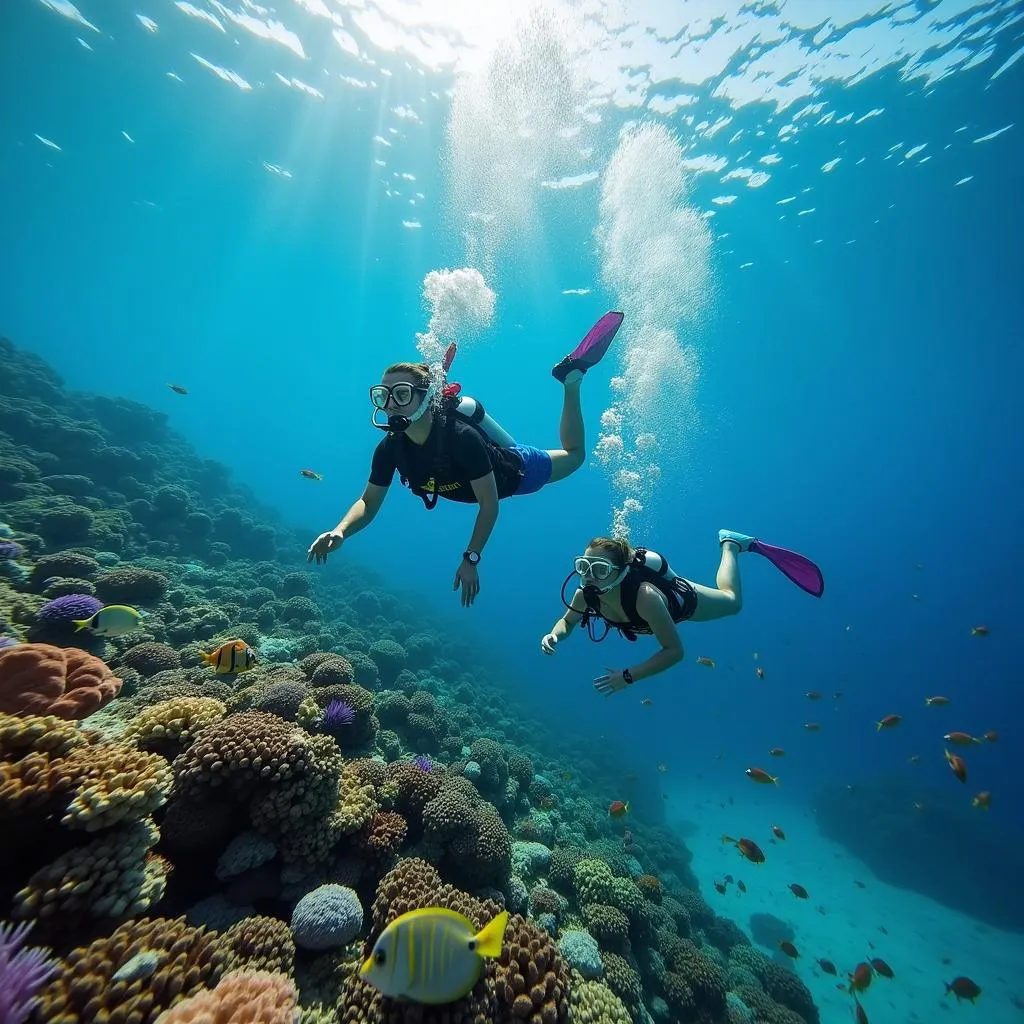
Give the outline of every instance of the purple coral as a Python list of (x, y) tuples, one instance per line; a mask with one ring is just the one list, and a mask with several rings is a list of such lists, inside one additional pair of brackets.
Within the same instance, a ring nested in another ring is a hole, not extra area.
[(59, 597), (44, 604), (37, 613), (37, 624), (42, 625), (58, 626), (69, 625), (73, 620), (88, 619), (103, 607), (103, 602), (92, 596), (80, 594), (72, 594)]
[(20, 545), (12, 541), (4, 541), (0, 540), (0, 560), (13, 560), (19, 558), (22, 553), (22, 549)]
[(32, 924), (23, 922), (15, 926), (0, 922), (0, 1020), (7, 1024), (24, 1024), (35, 1004), (36, 997), (41, 988), (58, 969), (58, 964), (49, 958), (47, 950), (39, 947), (22, 947)]
[(413, 762), (417, 767), (426, 772), (432, 771), (433, 763), (430, 757), (425, 755), (417, 755), (413, 760)]
[(331, 733), (352, 725), (356, 717), (355, 709), (345, 701), (334, 699), (327, 706), (324, 712), (322, 727), (326, 732)]

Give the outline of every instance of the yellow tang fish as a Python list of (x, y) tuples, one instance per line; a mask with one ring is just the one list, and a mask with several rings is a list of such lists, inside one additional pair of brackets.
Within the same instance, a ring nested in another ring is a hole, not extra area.
[(462, 997), (472, 989), (481, 974), (484, 958), (495, 958), (501, 955), (505, 930), (509, 914), (504, 910), (477, 933), (471, 921), (459, 913), (439, 907), (408, 911), (391, 923), (378, 938), (370, 955), (360, 968), (360, 976), (388, 997), (436, 1005), (450, 1003)]
[(217, 674), (235, 674), (244, 672), (253, 668), (257, 662), (257, 656), (243, 640), (229, 640), (210, 653), (200, 652), (204, 662), (209, 665), (213, 666)]

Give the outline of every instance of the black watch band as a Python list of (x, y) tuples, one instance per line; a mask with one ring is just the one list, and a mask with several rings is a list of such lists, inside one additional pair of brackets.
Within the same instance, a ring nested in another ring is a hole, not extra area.
[(476, 566), (480, 560), (480, 553), (472, 550), (467, 550), (463, 552), (463, 559), (469, 562), (471, 565)]
[(634, 680), (632, 674), (629, 669), (622, 669), (622, 676), (627, 685), (633, 684)]

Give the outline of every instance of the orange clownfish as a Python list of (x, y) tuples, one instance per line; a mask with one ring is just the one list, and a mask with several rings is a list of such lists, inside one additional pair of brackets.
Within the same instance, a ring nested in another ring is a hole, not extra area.
[(251, 670), (256, 664), (258, 659), (254, 651), (243, 640), (230, 640), (221, 645), (211, 653), (201, 652), (202, 659), (205, 663), (214, 667), (216, 674), (237, 674)]
[(608, 816), (614, 818), (620, 818), (629, 812), (629, 803), (619, 800), (615, 800), (609, 805), (608, 812)]
[(299, 470), (300, 475), (305, 478), (317, 481), (322, 481), (323, 479), (322, 475), (310, 469), (304, 469)]

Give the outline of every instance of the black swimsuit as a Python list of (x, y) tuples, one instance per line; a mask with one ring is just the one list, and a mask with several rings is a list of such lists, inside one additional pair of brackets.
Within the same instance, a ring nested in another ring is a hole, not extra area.
[(674, 624), (689, 620), (697, 609), (698, 596), (692, 584), (680, 576), (671, 581), (644, 567), (631, 566), (620, 586), (620, 602), (629, 621), (622, 623), (610, 620), (597, 609), (590, 609), (591, 613), (603, 619), (610, 628), (617, 629), (626, 639), (635, 640), (637, 635), (652, 635), (653, 632), (647, 622), (638, 615), (636, 604), (640, 584), (650, 582), (664, 596)]

